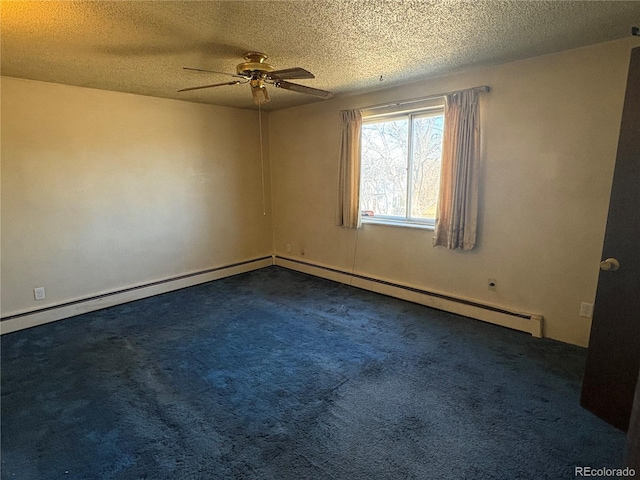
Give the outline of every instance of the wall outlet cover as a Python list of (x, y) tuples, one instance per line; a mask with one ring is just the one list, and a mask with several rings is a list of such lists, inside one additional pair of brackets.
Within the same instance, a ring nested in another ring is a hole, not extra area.
[(592, 318), (593, 312), (593, 306), (595, 306), (591, 303), (582, 302), (581, 305), (580, 312), (580, 316), (586, 318)]

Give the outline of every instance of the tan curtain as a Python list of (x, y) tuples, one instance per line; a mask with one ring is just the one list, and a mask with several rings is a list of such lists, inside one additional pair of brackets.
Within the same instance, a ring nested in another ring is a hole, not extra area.
[(450, 94), (445, 97), (443, 152), (440, 191), (433, 244), (443, 246), (449, 249), (471, 250), (475, 246), (477, 230), (479, 150), (479, 114), (478, 109), (479, 89), (471, 89)]
[(360, 141), (362, 122), (362, 117), (359, 110), (341, 111), (342, 128), (340, 154), (340, 163), (337, 210), (336, 215), (336, 225), (352, 228), (357, 228), (360, 223), (359, 201), (360, 179)]

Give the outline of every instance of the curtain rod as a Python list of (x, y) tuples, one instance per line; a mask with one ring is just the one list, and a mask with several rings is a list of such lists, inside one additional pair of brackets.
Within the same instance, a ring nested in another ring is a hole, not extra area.
[[(485, 85), (470, 88), (442, 93), (414, 99), (381, 104), (365, 107), (360, 108), (359, 110), (372, 110), (390, 107), (393, 106), (399, 106), (411, 104), (425, 101), (463, 92), (464, 91), (473, 90), (477, 90), (481, 92), (490, 92), (490, 87)], [(342, 110), (343, 112), (349, 110)]]

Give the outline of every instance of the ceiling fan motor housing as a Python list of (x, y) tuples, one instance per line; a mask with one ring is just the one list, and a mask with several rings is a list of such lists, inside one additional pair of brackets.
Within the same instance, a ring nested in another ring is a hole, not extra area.
[(267, 73), (274, 71), (274, 67), (266, 62), (267, 55), (259, 52), (248, 52), (244, 57), (247, 61), (237, 65), (236, 70), (237, 74), (239, 75), (262, 78)]

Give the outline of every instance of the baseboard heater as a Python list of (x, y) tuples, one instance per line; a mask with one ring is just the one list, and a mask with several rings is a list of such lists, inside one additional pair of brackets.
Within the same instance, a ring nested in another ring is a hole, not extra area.
[(537, 338), (543, 337), (543, 319), (541, 315), (517, 312), (497, 306), (435, 292), (431, 292), (423, 289), (395, 283), (318, 264), (280, 256), (274, 256), (274, 264), (282, 267), (339, 282), (367, 290), (424, 305), (433, 308), (453, 313), (509, 328), (528, 333)]
[(176, 290), (270, 266), (273, 264), (273, 256), (267, 256), (212, 268), (121, 289), (49, 306), (37, 309), (10, 314), (0, 319), (0, 335), (24, 329), (105, 308)]

